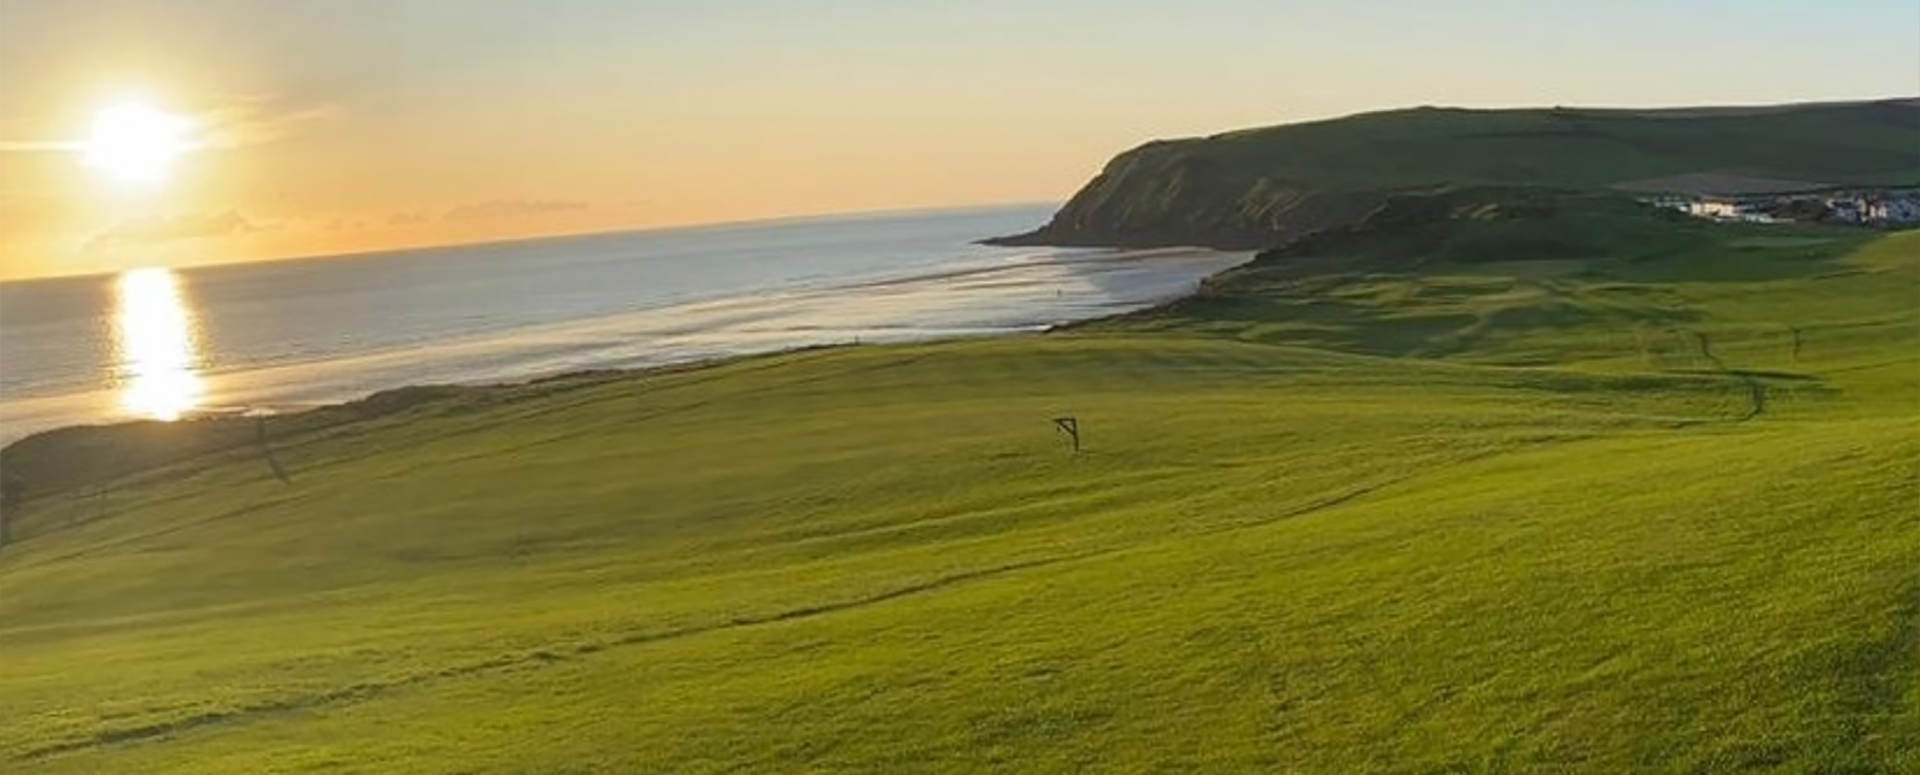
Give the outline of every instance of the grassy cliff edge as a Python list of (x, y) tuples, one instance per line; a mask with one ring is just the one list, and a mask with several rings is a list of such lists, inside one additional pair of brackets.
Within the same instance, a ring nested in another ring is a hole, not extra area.
[(1462, 186), (1532, 186), (1591, 191), (1713, 186), (1715, 180), (1789, 187), (1920, 183), (1920, 100), (1898, 100), (1762, 108), (1635, 111), (1561, 108), (1502, 110), (1419, 108), (1234, 132), (1195, 139), (1153, 142), (1119, 155), (1038, 231), (994, 240), (997, 244), (1135, 247), (1188, 245), (1260, 250), (1309, 233), (1363, 221), (1393, 194)]

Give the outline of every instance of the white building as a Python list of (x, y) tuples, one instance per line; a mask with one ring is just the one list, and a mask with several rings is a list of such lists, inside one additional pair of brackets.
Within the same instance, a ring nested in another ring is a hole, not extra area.
[[(1690, 198), (1662, 197), (1650, 201), (1658, 206), (1670, 208), (1703, 219), (1752, 223), (1779, 223), (1793, 220), (1793, 216), (1783, 219), (1772, 214), (1784, 210), (1804, 217), (1841, 223), (1906, 226), (1920, 224), (1920, 191), (1906, 190), (1867, 189), (1852, 191), (1838, 191), (1823, 195), (1801, 194), (1763, 196), (1703, 196)], [(1817, 203), (1826, 207), (1825, 216), (1816, 216), (1795, 207), (1796, 203)]]
[(1745, 212), (1745, 206), (1735, 201), (1704, 199), (1688, 203), (1687, 212), (1693, 216), (1719, 220), (1734, 220), (1740, 218)]
[(1831, 219), (1844, 223), (1861, 223), (1866, 217), (1859, 200), (1855, 199), (1830, 199), (1825, 202), (1831, 214)]
[(1864, 217), (1868, 222), (1905, 224), (1920, 222), (1920, 199), (1910, 198), (1893, 198), (1868, 202), (1864, 208)]

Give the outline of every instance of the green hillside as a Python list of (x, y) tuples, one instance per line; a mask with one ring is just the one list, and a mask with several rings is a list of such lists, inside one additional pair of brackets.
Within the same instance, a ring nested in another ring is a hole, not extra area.
[(1509, 185), (1601, 190), (1622, 186), (1659, 191), (1662, 179), (1690, 176), (1674, 187), (1694, 187), (1718, 177), (1790, 188), (1854, 184), (1920, 184), (1920, 100), (1891, 101), (1743, 109), (1640, 111), (1576, 109), (1477, 110), (1425, 108), (1365, 114), (1340, 119), (1234, 132), (1205, 138), (1151, 143), (1118, 156), (1038, 232), (1006, 240), (1013, 243), (1142, 246), (1197, 244), (1229, 248), (1264, 248), (1297, 236), (1362, 220), (1393, 193), (1449, 186)]
[[(444, 391), (354, 420), (277, 429), (288, 485), (244, 450), (205, 455), (154, 473), (32, 500), (0, 564), (0, 770), (9, 773), (1247, 772), (1920, 773), (1920, 234), (1706, 225), (1583, 194), (1480, 191), (1396, 200), (1379, 220), (1265, 255), (1178, 304), (1046, 336), (809, 351), (667, 373), (589, 376), (518, 389)], [(1048, 420), (1077, 416), (1088, 448), (1073, 456)]]

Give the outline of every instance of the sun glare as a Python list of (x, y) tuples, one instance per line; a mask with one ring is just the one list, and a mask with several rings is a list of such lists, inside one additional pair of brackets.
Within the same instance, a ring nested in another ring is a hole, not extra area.
[(166, 421), (177, 420), (201, 404), (206, 390), (197, 370), (197, 353), (192, 318), (172, 271), (161, 268), (147, 268), (128, 271), (118, 276), (116, 321), (121, 379), (121, 403), (124, 410), (137, 416)]
[(191, 123), (185, 119), (137, 102), (127, 102), (104, 108), (95, 115), (90, 133), (80, 146), (83, 164), (124, 182), (135, 183), (153, 183), (164, 179), (179, 156), (189, 148), (188, 135)]

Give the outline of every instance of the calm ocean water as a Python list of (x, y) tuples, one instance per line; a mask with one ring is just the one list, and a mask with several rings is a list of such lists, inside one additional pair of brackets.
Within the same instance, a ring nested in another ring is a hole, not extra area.
[(645, 366), (827, 343), (898, 341), (1028, 330), (1142, 306), (1190, 290), (1199, 279), (1245, 258), (1203, 251), (1113, 251), (987, 248), (972, 240), (1031, 228), (1049, 215), (1043, 206), (771, 222), (567, 238), (184, 270), (138, 270), (117, 276), (0, 283), (0, 443), (59, 425), (261, 408), (279, 410), (351, 398), (403, 384), (515, 380), (580, 368)]

